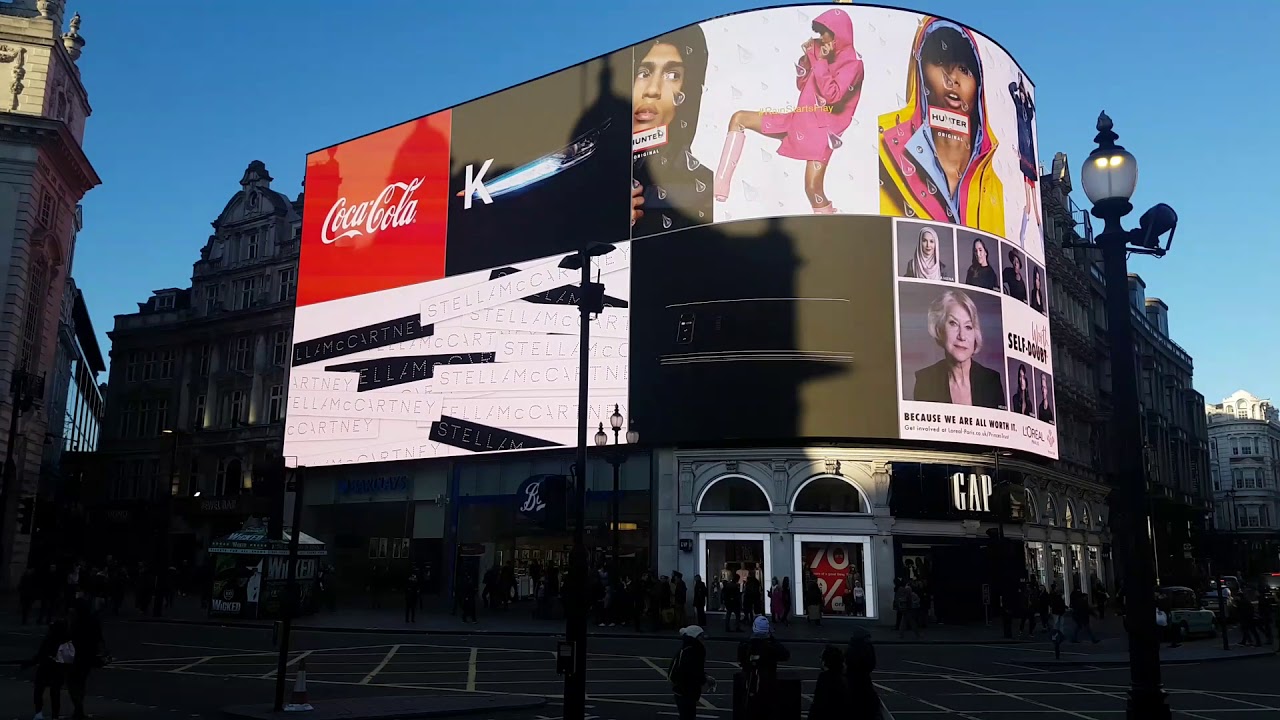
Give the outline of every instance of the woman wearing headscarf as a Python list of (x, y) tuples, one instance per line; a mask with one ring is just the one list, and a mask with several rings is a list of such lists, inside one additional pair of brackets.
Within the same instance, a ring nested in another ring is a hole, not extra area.
[(796, 85), (800, 94), (794, 111), (781, 113), (740, 110), (732, 114), (715, 178), (715, 199), (722, 202), (728, 199), (734, 174), (745, 144), (745, 129), (782, 140), (777, 152), (780, 156), (807, 161), (803, 178), (805, 194), (815, 214), (831, 214), (837, 212), (825, 192), (825, 175), (833, 152), (842, 145), (841, 136), (851, 123), (861, 95), (864, 73), (863, 62), (855, 47), (853, 22), (844, 10), (833, 9), (820, 14), (810, 27), (817, 36), (802, 43), (803, 55), (796, 62)]
[(694, 157), (691, 148), (698, 124), (702, 90), (706, 75), (707, 50), (702, 28), (692, 25), (664, 35), (647, 44), (634, 48), (633, 119), (632, 237), (642, 237), (665, 231), (712, 222), (711, 186), (714, 174)]
[(992, 131), (986, 105), (982, 70), (977, 43), (971, 31), (945, 19), (925, 17), (916, 33), (910, 53), (905, 108), (879, 116), (880, 142), (881, 214), (957, 223), (1004, 237), (1005, 230), (1003, 188), (992, 163), (998, 142)]
[(952, 279), (945, 264), (941, 259), (939, 249), (939, 240), (937, 231), (930, 227), (924, 227), (920, 231), (915, 253), (908, 261), (904, 273), (904, 277), (926, 280), (942, 281)]
[(990, 254), (984, 240), (980, 238), (974, 238), (971, 259), (965, 280), (965, 284), (972, 286), (999, 292), (999, 281), (995, 271), (990, 262)]

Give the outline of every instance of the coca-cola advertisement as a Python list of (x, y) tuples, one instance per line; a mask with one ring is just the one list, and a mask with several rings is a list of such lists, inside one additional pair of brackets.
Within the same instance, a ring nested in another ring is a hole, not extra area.
[(311, 154), (307, 161), (300, 275), (297, 296), (299, 306), (434, 280), (444, 276), (451, 112), (444, 111)]

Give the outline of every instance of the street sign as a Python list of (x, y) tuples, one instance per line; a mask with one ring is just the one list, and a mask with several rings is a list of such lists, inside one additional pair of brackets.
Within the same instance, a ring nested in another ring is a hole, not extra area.
[(982, 584), (982, 599), (984, 606), (988, 606), (991, 604), (990, 589), (990, 584)]

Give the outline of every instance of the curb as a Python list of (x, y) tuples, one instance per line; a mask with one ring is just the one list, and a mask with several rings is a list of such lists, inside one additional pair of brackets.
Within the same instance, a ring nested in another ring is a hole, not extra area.
[[(1019, 659), (1009, 661), (1020, 665), (1041, 668), (1080, 667), (1128, 667), (1130, 663), (1129, 659), (1119, 660), (1092, 660), (1085, 659), (1053, 660), (1042, 660), (1037, 658), (1023, 660)], [(1216, 655), (1197, 658), (1177, 658), (1169, 659), (1161, 658), (1160, 662), (1161, 666), (1184, 665), (1189, 665), (1240, 660), (1251, 660), (1272, 657), (1278, 653), (1274, 650), (1267, 651), (1249, 651), (1235, 655)]]
[[(291, 630), (298, 632), (341, 634), (383, 634), (437, 636), (524, 637), (562, 637), (563, 631), (456, 629), (389, 628), (294, 625)], [(256, 622), (156, 618), (121, 619), (117, 622), (147, 624), (163, 624), (261, 630), (271, 630), (273, 625)], [(952, 639), (934, 640), (930, 639), (908, 640), (887, 639), (873, 641), (877, 646), (892, 645), (912, 646), (935, 645), (1020, 645), (1033, 644), (1026, 640), (981, 638), (968, 640)], [(675, 639), (675, 635), (610, 632), (588, 632), (588, 638), (647, 640)], [(779, 636), (780, 640), (792, 644), (814, 644), (845, 643), (848, 637), (811, 638), (793, 638)], [(705, 642), (739, 642), (748, 636), (744, 633), (722, 637), (712, 635), (709, 630)]]
[[(320, 701), (320, 708), (305, 713), (306, 717), (339, 718), (346, 720), (406, 720), (410, 718), (441, 718), (539, 708), (547, 704), (547, 698), (528, 696), (485, 696), (478, 698), (470, 698), (471, 704), (448, 707), (425, 707), (417, 709), (386, 709), (361, 714), (342, 711), (338, 714), (323, 711), (323, 701)], [(229, 720), (272, 720), (276, 718), (297, 717), (299, 712), (277, 712), (262, 709), (261, 705), (223, 707), (220, 711), (223, 717)], [(411, 696), (428, 700), (431, 696)]]

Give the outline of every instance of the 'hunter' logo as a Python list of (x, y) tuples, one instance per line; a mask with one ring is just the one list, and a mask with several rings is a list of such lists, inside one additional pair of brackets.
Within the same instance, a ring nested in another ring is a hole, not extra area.
[(341, 239), (375, 233), (381, 230), (412, 224), (416, 219), (417, 203), (412, 194), (423, 185), (425, 178), (418, 178), (406, 183), (393, 183), (385, 187), (374, 200), (364, 202), (357, 205), (349, 205), (345, 197), (339, 197), (327, 214), (321, 233), (321, 239), (324, 244), (331, 244)]

